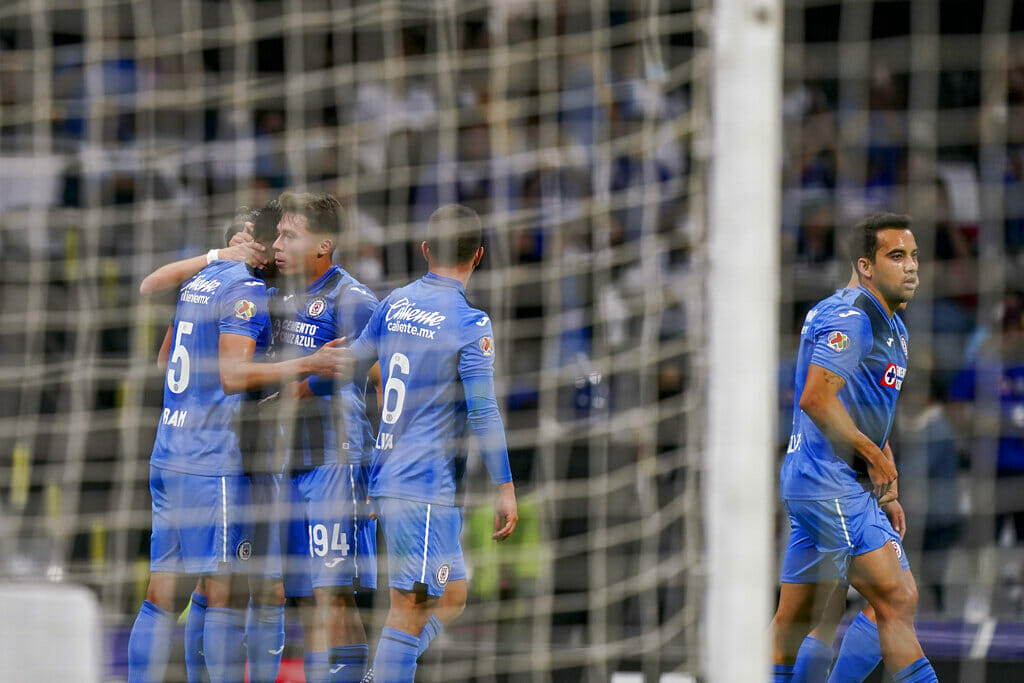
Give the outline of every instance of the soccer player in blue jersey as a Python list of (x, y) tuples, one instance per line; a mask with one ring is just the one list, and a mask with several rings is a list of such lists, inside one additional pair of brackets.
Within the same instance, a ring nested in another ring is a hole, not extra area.
[[(285, 594), (299, 602), (304, 626), (306, 681), (358, 681), (363, 677), (370, 652), (353, 591), (373, 590), (376, 585), (376, 523), (360, 512), (366, 497), (366, 483), (373, 438), (365, 402), (366, 375), (361, 375), (354, 383), (315, 380), (300, 387), (306, 395), (296, 401), (281, 401), (285, 434), (279, 447), (283, 450), (290, 475), (288, 486), (291, 508), (286, 541)], [(336, 337), (358, 338), (378, 302), (372, 292), (331, 260), (340, 233), (343, 209), (337, 199), (325, 193), (284, 193), (280, 199), (282, 214), (273, 248), (282, 287), (274, 303), (275, 353), (278, 358), (302, 358)]]
[(879, 505), (897, 479), (896, 467), (884, 452), (907, 367), (907, 331), (894, 311), (912, 298), (918, 284), (918, 252), (908, 217), (879, 213), (862, 220), (855, 229), (859, 295), (851, 304), (830, 297), (809, 313), (802, 331), (795, 379), (797, 399), (790, 443), (780, 477), (782, 499), (792, 526), (783, 566), (781, 594), (775, 618), (775, 681), (790, 681), (797, 648), (810, 628), (815, 603), (832, 592), (837, 581), (849, 582), (867, 599), (876, 612), (883, 662), (896, 681), (935, 681), (935, 673), (921, 649), (913, 625), (918, 593), (897, 534)]
[[(389, 682), (413, 681), (422, 637), (436, 634), (441, 625), (434, 613), (442, 595), (452, 590), (464, 602), (466, 577), (459, 537), (463, 520), (457, 502), (457, 463), (464, 457), (468, 432), (473, 432), (491, 479), (498, 487), (494, 540), (509, 537), (519, 518), (503, 428), (493, 385), (494, 344), (489, 317), (467, 301), (465, 287), (483, 255), (481, 223), (474, 210), (455, 204), (439, 208), (429, 219), (427, 239), (420, 246), (430, 271), (422, 278), (392, 292), (377, 308), (361, 336), (350, 347), (360, 366), (379, 361), (382, 376), (386, 376), (379, 433), (375, 445), (369, 490), (387, 546), (391, 604), (374, 658), (374, 680)], [(460, 605), (447, 604), (447, 608), (457, 614)]]
[[(836, 581), (831, 595), (816, 596), (819, 603), (813, 613), (820, 615), (816, 625), (801, 643), (793, 667), (793, 683), (821, 683), (827, 679), (831, 683), (861, 683), (876, 667), (882, 659), (874, 610), (869, 604), (858, 614), (847, 631), (833, 667), (834, 653), (832, 643), (846, 607), (847, 584)], [(885, 497), (878, 501), (902, 542), (906, 529), (906, 519), (901, 505), (898, 501), (898, 491), (895, 482)], [(839, 303), (853, 304), (860, 295), (856, 258), (850, 279), (844, 288), (838, 290), (828, 299), (814, 307), (815, 312)], [(891, 463), (895, 458), (887, 442), (882, 450)], [(896, 308), (899, 313), (905, 308), (904, 304)]]
[[(267, 432), (274, 433), (260, 420), (259, 407), (269, 390), (247, 392), (240, 409), (240, 418), (237, 423), (244, 471), (249, 477), (251, 501), (252, 555), (249, 572), (251, 601), (247, 616), (245, 639), (249, 680), (255, 683), (276, 680), (284, 647), (284, 595), (279, 553), (279, 533), (281, 473), (271, 452), (273, 439), (266, 439)], [(178, 287), (214, 260), (244, 261), (270, 285), (276, 274), (273, 264), (266, 263), (266, 245), (253, 239), (252, 235), (275, 236), (281, 211), (275, 198), (257, 211), (241, 206), (224, 235), (228, 248), (211, 250), (208, 254), (178, 261), (162, 266), (145, 278), (140, 286), (140, 294), (152, 296)], [(199, 681), (208, 679), (203, 651), (203, 635), (207, 605), (204, 580), (200, 577), (191, 597), (185, 625), (185, 661), (189, 681)], [(159, 365), (165, 372), (170, 352), (173, 329), (171, 324), (159, 353)], [(271, 297), (276, 288), (268, 287)]]
[[(211, 682), (242, 680), (245, 660), (242, 644), (245, 618), (238, 601), (248, 599), (248, 586), (239, 586), (231, 578), (251, 556), (251, 542), (244, 510), (249, 494), (247, 479), (243, 476), (236, 421), (243, 391), (315, 374), (334, 377), (350, 359), (335, 343), (313, 356), (275, 364), (253, 363), (255, 351), (269, 342), (270, 334), (266, 287), (243, 263), (210, 259), (210, 264), (183, 285), (179, 293), (164, 393), (164, 403), (151, 460), (150, 486), (153, 499), (153, 528), (151, 540), (151, 575), (147, 594), (129, 638), (129, 681), (162, 681), (175, 618), (171, 610), (178, 575), (200, 575), (208, 604), (203, 631), (203, 647)], [(269, 235), (254, 235), (259, 240), (268, 240)]]

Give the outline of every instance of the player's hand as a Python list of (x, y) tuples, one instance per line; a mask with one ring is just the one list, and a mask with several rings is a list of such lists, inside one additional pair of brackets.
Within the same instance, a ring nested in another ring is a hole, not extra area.
[(901, 542), (906, 532), (906, 520), (904, 511), (900, 503), (894, 500), (884, 506), (883, 510), (888, 518), (894, 529), (899, 535)]
[(886, 492), (878, 498), (879, 505), (883, 507), (898, 500), (899, 495), (898, 486), (898, 480), (894, 480)]
[(231, 235), (231, 239), (227, 243), (227, 247), (232, 247), (235, 245), (243, 245), (248, 242), (253, 242), (253, 230), (256, 226), (255, 224), (248, 221), (246, 221), (246, 228)]
[(512, 534), (518, 522), (518, 511), (513, 482), (498, 485), (500, 493), (495, 506), (495, 513), (494, 532), (492, 539), (500, 542)]
[(367, 516), (372, 520), (377, 521), (378, 515), (376, 507), (374, 503), (371, 498), (367, 495), (365, 503), (367, 510)]
[(347, 338), (339, 338), (326, 343), (314, 353), (305, 357), (305, 374), (339, 378), (343, 380), (350, 380), (354, 371), (355, 361), (354, 357), (349, 349), (341, 346)]
[[(218, 250), (218, 258), (228, 260), (242, 262), (252, 268), (262, 268), (267, 265), (269, 261), (265, 251), (265, 247), (257, 242), (253, 241), (252, 238), (244, 233), (237, 233), (232, 239), (233, 246), (223, 249)], [(249, 241), (234, 244), (235, 238), (239, 235), (245, 235)]]
[(282, 388), (282, 391), (287, 398), (294, 400), (300, 400), (305, 398), (309, 398), (314, 396), (307, 379), (291, 382)]
[(881, 457), (873, 464), (869, 462), (868, 467), (868, 473), (871, 480), (873, 489), (872, 492), (877, 499), (882, 500), (894, 485), (898, 476), (895, 465), (883, 457)]

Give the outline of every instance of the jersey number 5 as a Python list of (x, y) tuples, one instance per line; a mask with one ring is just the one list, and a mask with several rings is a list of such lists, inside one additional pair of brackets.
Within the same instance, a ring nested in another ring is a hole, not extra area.
[(173, 350), (169, 360), (169, 364), (180, 363), (180, 375), (175, 379), (175, 368), (168, 366), (167, 375), (167, 385), (171, 392), (179, 395), (188, 387), (190, 375), (190, 361), (188, 352), (183, 343), (183, 336), (190, 335), (193, 329), (193, 322), (179, 321), (176, 332)]
[[(410, 372), (410, 363), (408, 357), (400, 353), (396, 353), (391, 356), (389, 367), (389, 376), (384, 388), (382, 421), (387, 424), (394, 424), (398, 421), (403, 409), (406, 392), (406, 385), (398, 375), (408, 376)], [(394, 406), (392, 407), (392, 398), (394, 394)]]

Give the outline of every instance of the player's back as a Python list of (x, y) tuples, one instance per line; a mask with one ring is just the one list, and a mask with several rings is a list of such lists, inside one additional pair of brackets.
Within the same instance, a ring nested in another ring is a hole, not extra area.
[(469, 304), (461, 282), (429, 273), (422, 278), (392, 292), (381, 304), (370, 323), (377, 338), (378, 355), (385, 384), (380, 428), (374, 453), (370, 492), (374, 497), (393, 497), (446, 505), (454, 505), (457, 461), (464, 456), (467, 432), (466, 406), (462, 383), (464, 377), (493, 374), (493, 340), (489, 317)]
[(895, 411), (895, 406), (906, 370), (907, 345), (906, 330), (899, 316), (889, 317), (875, 297), (862, 288), (841, 290), (818, 304), (808, 313), (802, 330), (795, 377), (793, 428), (782, 473), (782, 493), (784, 498), (823, 499), (859, 493), (867, 486), (866, 463), (850, 451), (836, 448), (799, 406), (810, 364), (814, 364), (843, 377), (845, 383), (837, 395), (859, 429), (881, 448), (888, 439)]
[(212, 476), (240, 474), (242, 470), (236, 422), (242, 399), (241, 395), (226, 395), (221, 384), (219, 362), (220, 335), (224, 333), (247, 336), (256, 340), (258, 350), (269, 342), (270, 330), (265, 283), (250, 273), (244, 264), (230, 261), (214, 261), (180, 288), (172, 335), (172, 346), (165, 379), (163, 407), (151, 461), (154, 465), (179, 472)]

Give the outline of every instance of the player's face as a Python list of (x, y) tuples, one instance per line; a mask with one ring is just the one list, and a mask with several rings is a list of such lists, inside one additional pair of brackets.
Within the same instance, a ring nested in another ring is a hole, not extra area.
[(913, 233), (907, 229), (890, 229), (878, 231), (878, 244), (872, 269), (872, 282), (886, 301), (896, 306), (908, 302), (914, 295), (919, 284), (918, 273), (918, 257), (919, 253)]
[(321, 238), (308, 231), (308, 219), (300, 214), (290, 213), (284, 213), (278, 224), (278, 236), (272, 246), (275, 251), (274, 261), (279, 272), (284, 276), (306, 275), (313, 273), (315, 268), (315, 264), (320, 251)]

